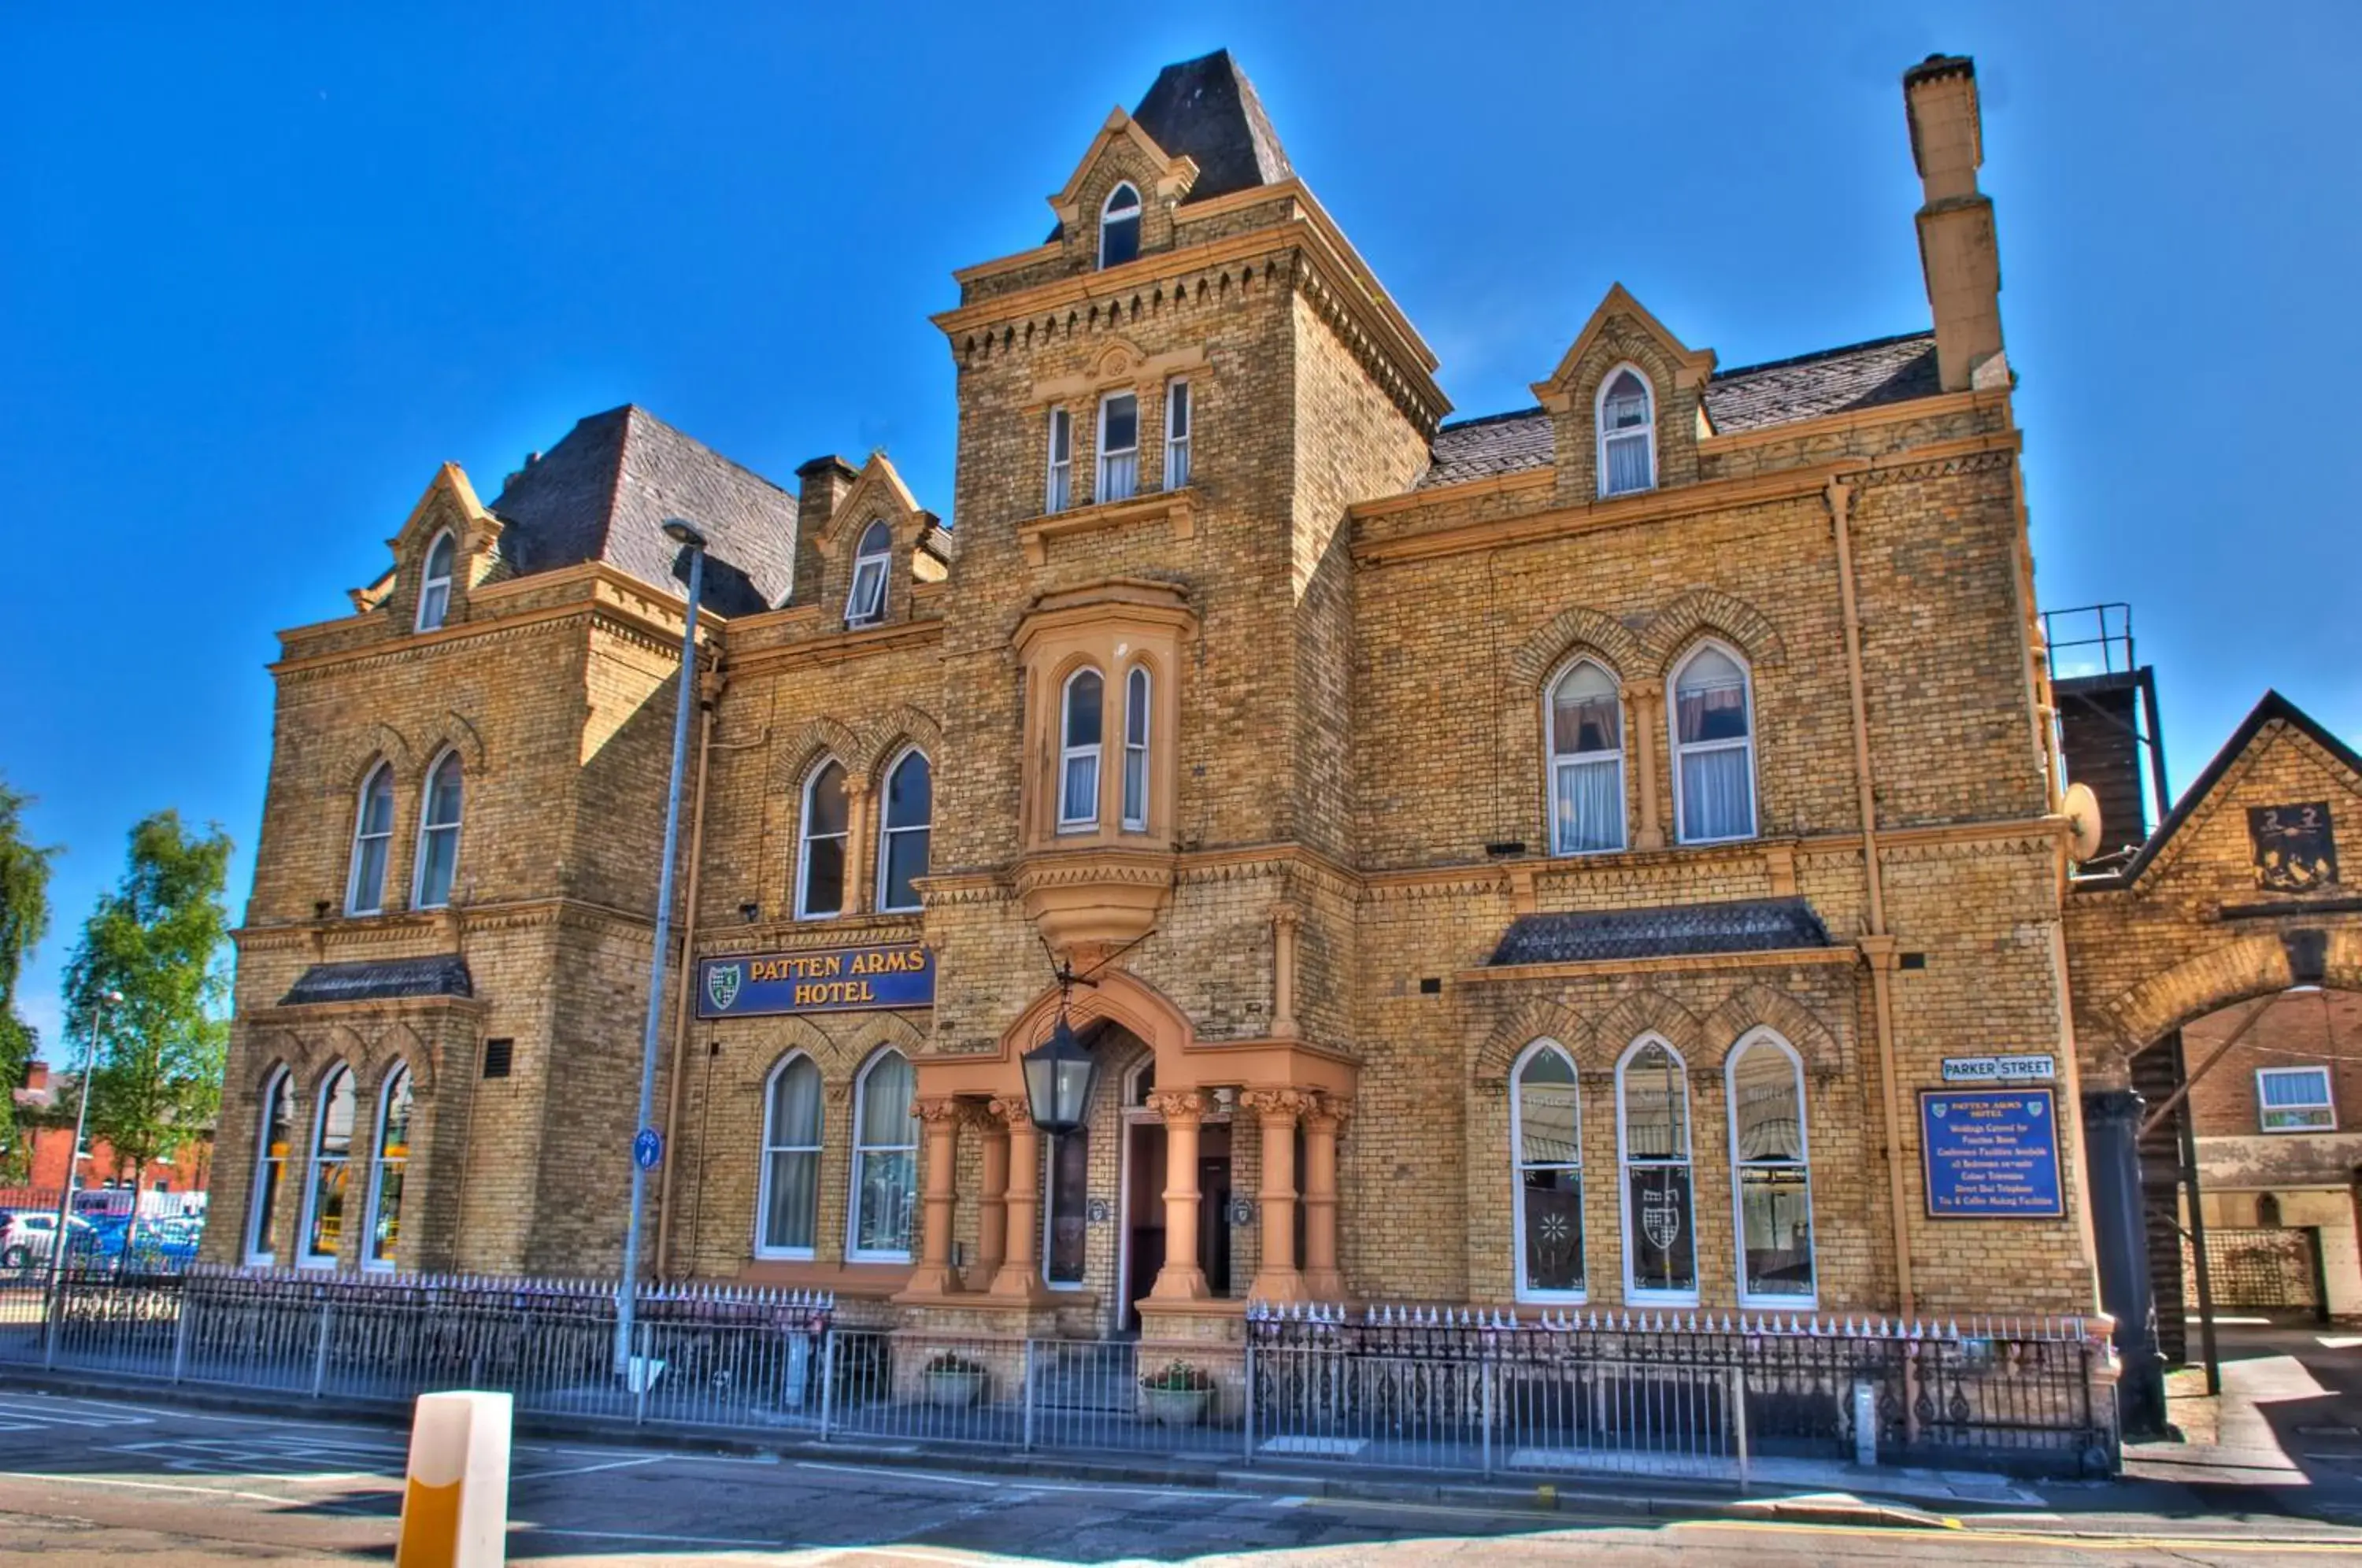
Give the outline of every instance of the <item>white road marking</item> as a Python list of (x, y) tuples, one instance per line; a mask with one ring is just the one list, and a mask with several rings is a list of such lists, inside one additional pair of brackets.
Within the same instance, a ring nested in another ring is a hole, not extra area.
[(823, 1462), (798, 1461), (796, 1468), (861, 1475), (875, 1479), (895, 1477), (939, 1482), (944, 1484), (974, 1487), (995, 1488), (1005, 1484), (999, 1478), (974, 1478), (907, 1469), (831, 1463)]
[(552, 1469), (530, 1469), (517, 1473), (513, 1479), (538, 1479), (582, 1474), (664, 1463), (664, 1455), (646, 1455), (612, 1460), (602, 1463)]
[(12, 1480), (37, 1484), (93, 1486), (172, 1493), (216, 1498), (230, 1497), (283, 1507), (290, 1499), (270, 1495), (231, 1489), (155, 1482), (136, 1481), (123, 1478), (65, 1474), (41, 1474), (0, 1471), (0, 1481)]
[(538, 1535), (649, 1543), (749, 1547), (778, 1551), (803, 1550), (794, 1543), (767, 1540), (731, 1538), (711, 1538), (681, 1535), (610, 1531), (559, 1528), (512, 1521), (512, 1533), (528, 1532)]

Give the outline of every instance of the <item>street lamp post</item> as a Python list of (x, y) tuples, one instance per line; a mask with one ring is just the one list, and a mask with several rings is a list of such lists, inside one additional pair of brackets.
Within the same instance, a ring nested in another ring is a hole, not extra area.
[[(69, 1223), (72, 1199), (80, 1165), (89, 1105), (91, 1083), (102, 1035), (114, 1009), (122, 1003), (122, 993), (112, 989), (100, 993), (93, 1019), (79, 1085), (79, 1107), (68, 1166), (62, 1179), (55, 1230), (52, 1240), (49, 1287), (53, 1303), (69, 1242)], [(135, 1212), (138, 1196), (134, 1192)]]
[(617, 1373), (625, 1374), (630, 1364), (646, 1177), (664, 1156), (661, 1141), (651, 1125), (680, 812), (690, 727), (697, 679), (696, 639), (707, 542), (701, 532), (677, 517), (663, 524), (664, 534), (682, 547), (689, 558), (688, 592), (680, 663), (680, 675), (666, 814), (630, 1176), (630, 1209), (618, 1298), (618, 1313), (613, 1353)]

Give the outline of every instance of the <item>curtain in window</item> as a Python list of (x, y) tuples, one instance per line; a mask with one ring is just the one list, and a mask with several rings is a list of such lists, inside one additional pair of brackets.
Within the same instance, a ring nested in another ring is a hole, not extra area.
[(1127, 677), (1124, 721), (1125, 730), (1122, 789), (1122, 818), (1125, 828), (1139, 829), (1145, 828), (1150, 696), (1151, 679), (1145, 668), (1135, 667)]
[(1662, 1045), (1650, 1041), (1628, 1059), (1621, 1075), (1628, 1285), (1634, 1291), (1684, 1295), (1695, 1292), (1694, 1223), (1685, 1082), (1680, 1060)]
[(1075, 675), (1066, 684), (1062, 721), (1063, 768), (1060, 816), (1062, 824), (1093, 823), (1098, 821), (1098, 769), (1102, 726), (1103, 683), (1098, 672), (1087, 669)]
[(1550, 726), (1552, 758), (1552, 853), (1570, 854), (1622, 848), (1624, 842), (1625, 812), (1622, 785), (1621, 708), (1617, 684), (1598, 665), (1584, 660), (1562, 677), (1551, 693)]
[(1050, 416), (1050, 463), (1045, 512), (1055, 513), (1067, 509), (1071, 502), (1072, 469), (1072, 419), (1068, 410), (1061, 408), (1052, 410)]
[(392, 766), (382, 764), (370, 777), (365, 787), (356, 826), (352, 882), (347, 908), (350, 914), (378, 913), (382, 908), (392, 824), (394, 786)]
[(1760, 1041), (1743, 1047), (1730, 1072), (1735, 1170), (1738, 1189), (1743, 1296), (1748, 1299), (1811, 1298), (1815, 1289), (1813, 1242), (1800, 1077), (1794, 1061), (1774, 1044)]
[(1745, 674), (1734, 660), (1714, 647), (1702, 649), (1684, 668), (1676, 687), (1676, 730), (1682, 803), (1681, 837), (1690, 841), (1748, 836), (1754, 831), (1751, 723)]
[(1175, 382), (1169, 388), (1167, 400), (1164, 484), (1167, 491), (1182, 489), (1189, 482), (1191, 415), (1190, 389), (1187, 382)]
[(1099, 433), (1099, 466), (1097, 502), (1115, 502), (1129, 499), (1136, 493), (1138, 482), (1138, 402), (1135, 394), (1125, 393), (1109, 397), (1102, 405)]
[(767, 1106), (764, 1187), (760, 1246), (767, 1251), (807, 1252), (814, 1246), (818, 1165), (821, 1143), (822, 1088), (820, 1073), (810, 1058), (798, 1058), (774, 1076)]
[(1605, 444), (1607, 467), (1606, 493), (1618, 494), (1647, 490), (1650, 485), (1649, 436), (1644, 434), (1610, 436)]
[(906, 1058), (891, 1051), (881, 1057), (864, 1077), (857, 1129), (855, 1181), (856, 1196), (854, 1249), (856, 1253), (905, 1254), (909, 1251), (915, 1190), (915, 1159), (919, 1127), (913, 1111), (914, 1073)]
[(1745, 836), (1751, 833), (1752, 809), (1751, 796), (1752, 770), (1749, 747), (1740, 746), (1684, 754), (1682, 766), (1683, 814), (1682, 835), (1686, 842)]
[(448, 904), (456, 872), (462, 800), (462, 773), (458, 755), (447, 754), (432, 771), (425, 797), (420, 832), (417, 906), (425, 910)]
[(1592, 760), (1559, 762), (1556, 772), (1553, 853), (1564, 855), (1622, 848), (1624, 809), (1620, 756), (1610, 756)]
[(323, 1086), (313, 1154), (309, 1224), (302, 1256), (308, 1262), (326, 1263), (336, 1260), (342, 1240), (342, 1220), (357, 1105), (357, 1088), (351, 1071), (338, 1068)]
[(414, 1105), (412, 1077), (404, 1067), (391, 1077), (381, 1093), (372, 1197), (369, 1264), (390, 1268), (396, 1263), (402, 1202)]
[(1555, 1048), (1545, 1046), (1532, 1052), (1518, 1074), (1515, 1109), (1518, 1195), (1521, 1289), (1531, 1292), (1580, 1292), (1585, 1284), (1577, 1080), (1571, 1061)]

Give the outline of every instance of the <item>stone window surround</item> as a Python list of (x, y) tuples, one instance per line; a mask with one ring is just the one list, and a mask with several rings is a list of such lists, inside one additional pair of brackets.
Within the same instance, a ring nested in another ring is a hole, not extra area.
[[(1628, 679), (1602, 649), (1578, 643), (1552, 668), (1540, 688), (1539, 713), (1542, 773), (1540, 795), (1543, 854), (1551, 860), (1597, 859), (1637, 851), (1713, 847), (1749, 842), (1762, 837), (1760, 728), (1756, 663), (1737, 642), (1707, 632), (1685, 643), (1667, 664), (1667, 675)], [(1684, 841), (1679, 835), (1681, 749), (1665, 694), (1683, 668), (1705, 647), (1715, 648), (1741, 668), (1746, 686), (1752, 823), (1749, 833), (1727, 837)], [(1616, 685), (1624, 708), (1622, 758), (1637, 764), (1638, 780), (1626, 768), (1622, 779), (1628, 815), (1627, 841), (1620, 848), (1559, 853), (1554, 849), (1555, 790), (1551, 726), (1553, 692), (1565, 675), (1585, 661), (1597, 665)], [(1660, 797), (1656, 767), (1661, 754), (1668, 762), (1674, 820), (1669, 824), (1659, 821)]]
[[(1179, 692), (1183, 645), (1195, 634), (1195, 616), (1170, 584), (1121, 580), (1044, 597), (1021, 625), (1014, 644), (1026, 691), (1024, 716), (1025, 778), (1021, 842), (1027, 850), (1065, 850), (1119, 845), (1162, 846), (1174, 839), (1177, 820)], [(1098, 817), (1093, 828), (1060, 831), (1062, 711), (1066, 679), (1087, 666), (1096, 668), (1104, 680)], [(1151, 690), (1146, 814), (1139, 827), (1123, 826), (1122, 767), (1108, 767), (1108, 735), (1121, 737), (1129, 673), (1135, 665), (1148, 668)]]
[[(1628, 359), (1616, 361), (1599, 377), (1593, 399), (1593, 428), (1595, 450), (1595, 477), (1599, 498), (1606, 499), (1640, 494), (1658, 488), (1659, 476), (1657, 428), (1660, 408), (1654, 379), (1637, 362)], [(1647, 416), (1639, 428), (1647, 449), (1648, 482), (1636, 488), (1612, 491), (1608, 488), (1607, 444), (1611, 436), (1605, 420), (1605, 403), (1619, 375), (1628, 370), (1639, 381), (1647, 396)]]
[[(1096, 350), (1084, 370), (1035, 381), (1020, 413), (1038, 428), (1043, 443), (1043, 472), (1049, 473), (1049, 411), (1062, 406), (1069, 411), (1072, 472), (1067, 507), (1071, 511), (1100, 504), (1097, 491), (1099, 408), (1108, 394), (1130, 390), (1139, 400), (1137, 498), (1151, 494), (1149, 462), (1153, 452), (1156, 460), (1155, 491), (1163, 493), (1166, 383), (1178, 379), (1192, 382), (1190, 411), (1193, 473), (1201, 466), (1197, 439), (1206, 389), (1216, 378), (1202, 344), (1153, 355), (1120, 338)], [(1085, 475), (1092, 480), (1087, 495), (1080, 481)], [(1074, 415), (1087, 409), (1088, 418)]]
[[(1618, 1057), (1614, 1070), (1617, 1141), (1617, 1199), (1622, 1235), (1623, 1301), (1634, 1305), (1695, 1307), (1700, 1299), (1701, 1271), (1695, 1226), (1697, 1156), (1694, 1107), (1690, 1091), (1690, 1064), (1672, 1043), (1652, 1030), (1634, 1039)], [(1634, 1285), (1635, 1220), (1630, 1204), (1630, 1176), (1635, 1165), (1628, 1123), (1628, 1074), (1635, 1058), (1652, 1045), (1671, 1058), (1681, 1094), (1682, 1150), (1679, 1157), (1661, 1156), (1639, 1164), (1683, 1170), (1689, 1188), (1691, 1286), (1685, 1290), (1643, 1290)]]

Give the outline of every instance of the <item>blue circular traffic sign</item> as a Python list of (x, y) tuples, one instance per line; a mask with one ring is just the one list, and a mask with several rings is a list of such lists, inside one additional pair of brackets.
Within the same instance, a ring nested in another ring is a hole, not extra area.
[(633, 1143), (633, 1154), (636, 1165), (643, 1170), (654, 1170), (660, 1163), (662, 1156), (662, 1138), (654, 1128), (642, 1128), (637, 1134)]

